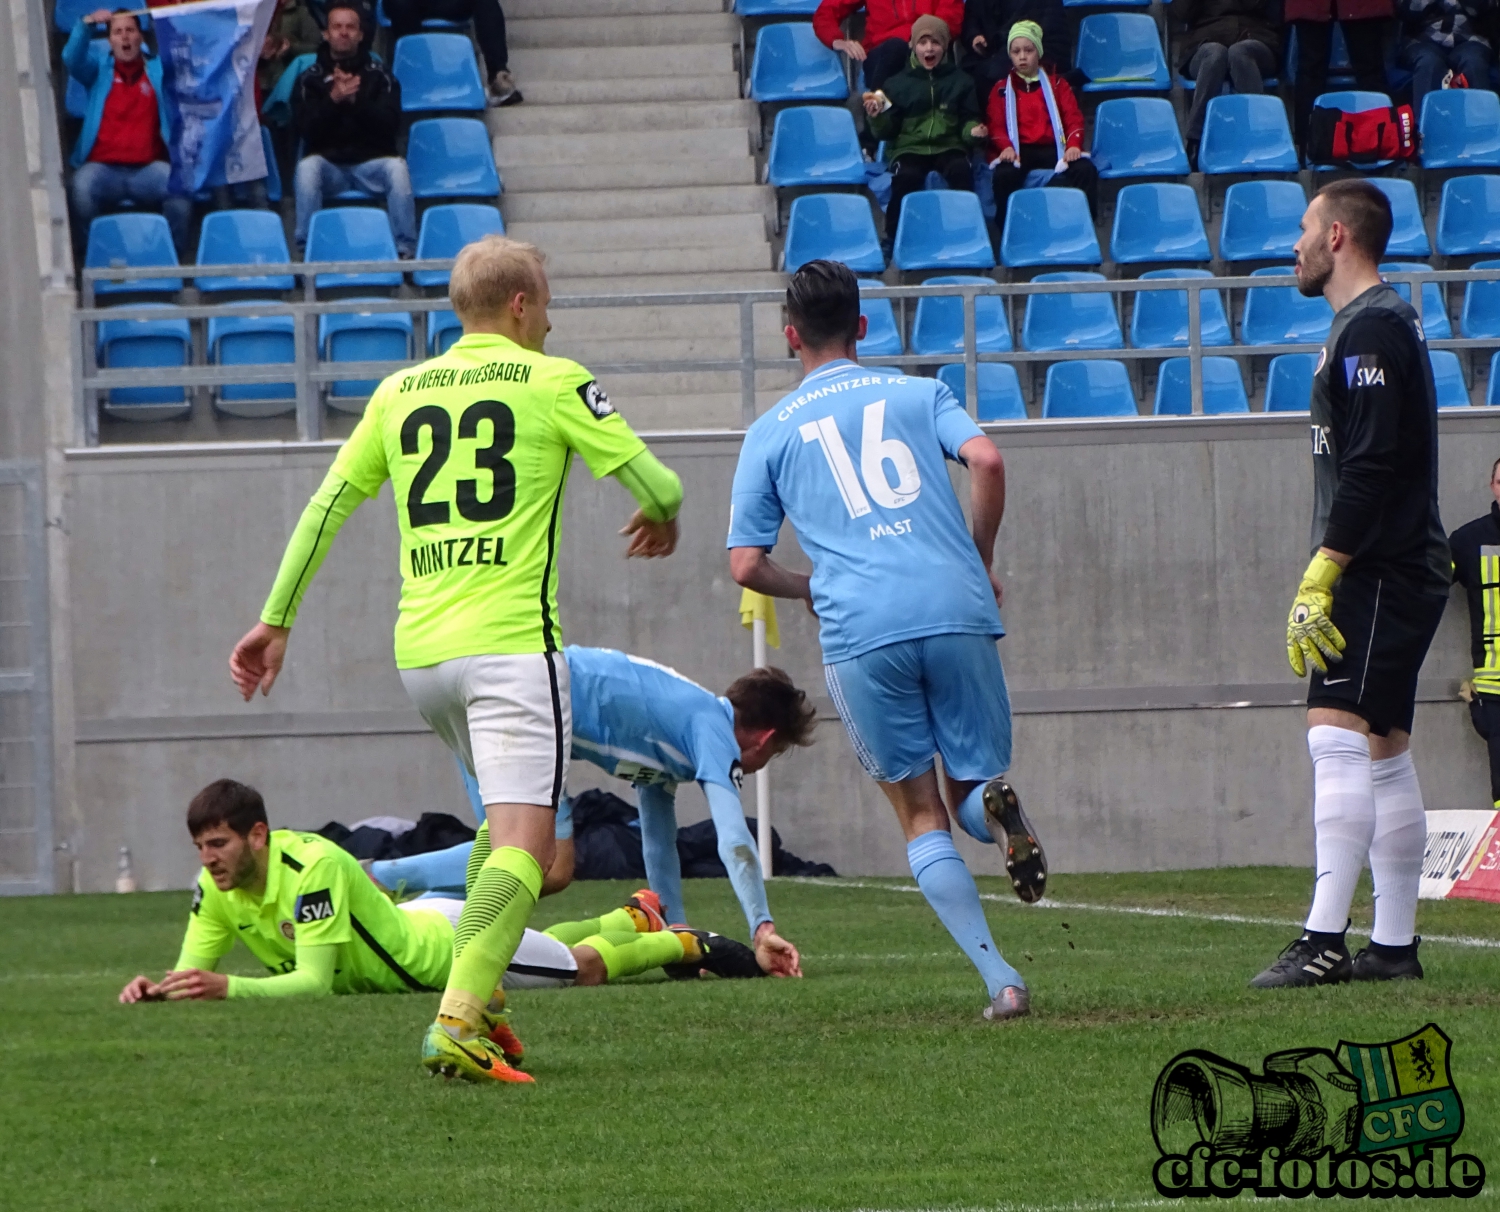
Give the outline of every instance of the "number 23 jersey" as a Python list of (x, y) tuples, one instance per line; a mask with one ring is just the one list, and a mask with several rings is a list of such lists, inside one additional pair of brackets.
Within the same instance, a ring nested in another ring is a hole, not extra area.
[(557, 651), (562, 645), (556, 598), (558, 547), (564, 494), (572, 453), (580, 454), (596, 480), (614, 472), (646, 449), (585, 368), (572, 361), (527, 350), (496, 334), (465, 335), (443, 355), (383, 380), (330, 471), (369, 497), (391, 479), (400, 531), (403, 584), (395, 640), (395, 661), (400, 668), (422, 667), (462, 656)]
[(870, 369), (842, 360), (821, 367), (748, 429), (734, 479), (728, 546), (773, 548), (784, 517), (789, 519), (814, 567), (811, 582), (824, 660), (833, 664), (901, 640), (948, 633), (1004, 635), (991, 586), (947, 473), (946, 460), (957, 460), (960, 446), (983, 433), (945, 386), (934, 380)]

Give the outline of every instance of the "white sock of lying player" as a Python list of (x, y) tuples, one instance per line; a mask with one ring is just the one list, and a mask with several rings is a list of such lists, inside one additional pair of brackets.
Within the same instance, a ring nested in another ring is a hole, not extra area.
[(1375, 911), (1372, 941), (1385, 946), (1407, 946), (1414, 938), (1417, 899), (1426, 839), (1425, 808), (1412, 756), (1409, 751), (1396, 757), (1372, 762), (1375, 826), (1368, 856), (1374, 884)]
[(1368, 738), (1360, 733), (1321, 724), (1308, 729), (1308, 745), (1314, 766), (1316, 857), (1317, 876), (1312, 907), (1305, 924), (1308, 931), (1335, 934), (1344, 933), (1355, 887), (1371, 847), (1376, 821), (1371, 758)]

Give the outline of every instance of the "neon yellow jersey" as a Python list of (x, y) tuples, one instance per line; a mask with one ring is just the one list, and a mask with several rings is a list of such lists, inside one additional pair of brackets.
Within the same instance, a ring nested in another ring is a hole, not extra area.
[(445, 986), (452, 958), (452, 927), (438, 912), (413, 913), (398, 908), (367, 877), (356, 859), (332, 842), (314, 834), (277, 829), (271, 833), (265, 895), (258, 899), (239, 889), (221, 892), (206, 871), (200, 872), (178, 968), (191, 960), (214, 961), (231, 951), (238, 939), (274, 975), (295, 970), (295, 945), (337, 945), (334, 994), (441, 990)]
[[(559, 535), (571, 454), (579, 453), (596, 479), (612, 474), (646, 450), (587, 370), (574, 362), (526, 350), (500, 335), (463, 336), (446, 354), (382, 381), (313, 503), (326, 500), (325, 519), (353, 506), (337, 499), (346, 484), (362, 498), (376, 495), (384, 480), (392, 480), (400, 529), (403, 585), (395, 639), (396, 664), (402, 668), (427, 666), (460, 656), (558, 651), (563, 644), (556, 599)], [(287, 626), (313, 567), (290, 560), (261, 616), (268, 623)]]

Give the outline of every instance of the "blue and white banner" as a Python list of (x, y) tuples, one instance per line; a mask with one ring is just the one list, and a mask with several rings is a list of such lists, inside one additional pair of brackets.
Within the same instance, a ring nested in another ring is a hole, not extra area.
[(208, 186), (254, 181), (267, 175), (254, 92), (254, 77), (261, 49), (276, 7), (276, 0), (197, 0), (150, 10), (155, 27), (168, 108), (172, 118), (172, 190), (191, 196)]

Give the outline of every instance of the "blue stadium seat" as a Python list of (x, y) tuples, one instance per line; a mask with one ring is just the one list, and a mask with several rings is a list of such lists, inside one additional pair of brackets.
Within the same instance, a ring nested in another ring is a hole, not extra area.
[[(1189, 342), (1189, 296), (1187, 291), (1150, 291), (1135, 293), (1130, 329), (1130, 344), (1136, 348), (1159, 348), (1186, 347)], [(1233, 344), (1232, 334), (1225, 312), (1221, 293), (1217, 290), (1201, 292), (1202, 308), (1200, 338), (1203, 346), (1225, 346)], [(1209, 270), (1170, 268), (1151, 271), (1142, 275), (1142, 279), (1189, 278), (1208, 279), (1214, 277)]]
[(1445, 182), (1442, 190), (1436, 243), (1438, 254), (1448, 256), (1500, 253), (1500, 174), (1472, 174), (1452, 178)]
[(267, 167), (266, 186), (267, 200), (274, 204), (280, 202), (284, 196), (279, 166), (269, 129), (262, 124), (261, 131), (263, 152)]
[(1094, 118), (1092, 160), (1102, 179), (1188, 174), (1189, 165), (1175, 114), (1168, 99), (1154, 97), (1125, 97), (1100, 102)]
[[(160, 215), (141, 212), (130, 212), (95, 218), (90, 225), (85, 260), (85, 268), (164, 266), (177, 267), (179, 263), (166, 219)], [(182, 278), (153, 278), (144, 280), (115, 282), (99, 281), (93, 285), (96, 296), (126, 293), (175, 293), (182, 288)]]
[[(1190, 186), (1178, 184), (1142, 183), (1125, 186), (1118, 194), (1111, 238), (1111, 257), (1119, 264), (1182, 261), (1207, 261), (1212, 258), (1208, 238), (1202, 222), (1197, 193)], [(1062, 192), (1043, 190), (1034, 192)]]
[[(458, 203), (431, 207), (423, 214), (416, 251), (417, 260), (453, 258), (466, 245), (490, 234), (504, 234), (505, 230), (500, 211), (492, 204)], [(411, 278), (420, 287), (440, 287), (448, 285), (449, 273), (440, 270), (414, 271)]]
[(767, 25), (758, 33), (750, 75), (750, 98), (760, 103), (823, 101), (843, 101), (848, 95), (847, 79), (840, 56), (819, 41), (810, 22)]
[[(385, 211), (358, 207), (319, 209), (310, 221), (304, 262), (365, 260), (398, 262), (398, 255)], [(396, 287), (402, 283), (402, 273), (394, 271), (388, 272), (359, 274), (319, 273), (315, 281), (318, 289), (341, 287)]]
[[(1016, 370), (1010, 363), (977, 363), (977, 419), (983, 421), (1027, 420), (1027, 414)], [(966, 400), (966, 377), (964, 364), (947, 364), (940, 368), (936, 377), (950, 389), (963, 405)]]
[[(411, 344), (413, 327), (410, 315), (406, 313), (330, 313), (319, 316), (318, 341), (321, 357), (325, 362), (408, 361), (412, 356)], [(358, 415), (363, 412), (365, 402), (379, 384), (379, 379), (366, 380), (341, 380), (328, 383), (325, 401), (334, 410)]]
[(1421, 162), (1428, 169), (1500, 167), (1500, 97), (1487, 89), (1464, 89), (1434, 90), (1426, 95), (1420, 116)]
[(1265, 412), (1309, 412), (1312, 383), (1315, 371), (1317, 355), (1309, 353), (1292, 353), (1275, 356), (1271, 361), (1268, 371), (1264, 407)]
[(1001, 244), (1001, 261), (1008, 267), (1053, 265), (1099, 264), (1101, 252), (1085, 194), (1080, 190), (1065, 188), (1034, 188), (1020, 190), (1012, 194), (1005, 219)]
[[(962, 354), (964, 350), (962, 300), (959, 296), (923, 297), (918, 300), (911, 333), (910, 350), (913, 354), (932, 355)], [(975, 322), (976, 350), (983, 352), (1007, 352), (1014, 348), (1002, 298), (997, 295), (975, 297)], [(956, 275), (935, 277), (927, 280), (925, 285), (955, 285), (969, 283), (993, 285), (993, 280), (984, 277)]]
[[(471, 21), (467, 20), (458, 21), (439, 18), (426, 18), (421, 23), (422, 29), (428, 31), (453, 32), (462, 32), (471, 26)], [(376, 0), (375, 11), (376, 24), (382, 29), (390, 27), (391, 23), (385, 11), (384, 0)]]
[(1308, 203), (1300, 185), (1294, 181), (1239, 181), (1226, 190), (1219, 237), (1220, 257), (1227, 262), (1291, 257), (1300, 233), (1299, 223)]
[(430, 356), (438, 356), (446, 352), (462, 335), (462, 326), (455, 313), (450, 310), (435, 310), (427, 313), (427, 332), (428, 352)]
[[(1249, 404), (1238, 364), (1232, 357), (1213, 356), (1203, 358), (1203, 414), (1212, 415), (1249, 412)], [(1166, 360), (1160, 366), (1154, 405), (1154, 415), (1192, 415), (1190, 358), (1180, 357)]]
[[(1483, 339), (1500, 338), (1500, 280), (1469, 282), (1466, 287), (1460, 318), (1460, 335), (1469, 339)], [(1471, 269), (1500, 269), (1500, 260), (1493, 259), (1474, 262)]]
[(1091, 80), (1084, 87), (1084, 92), (1124, 91), (1166, 91), (1170, 86), (1170, 77), (1163, 53), (1160, 34), (1154, 20), (1149, 15), (1105, 13), (1086, 16), (1080, 24), (1075, 55), (1076, 67)]
[[(1424, 283), (1421, 294), (1422, 304), (1422, 324), (1427, 340), (1440, 340), (1452, 338), (1452, 331), (1445, 299), (1444, 287), (1438, 283)], [(1424, 263), (1389, 262), (1379, 265), (1380, 272), (1431, 272), (1431, 266)], [(1409, 283), (1392, 283), (1394, 289), (1408, 302), (1412, 301)]]
[[(968, 190), (917, 191), (903, 199), (894, 243), (893, 264), (901, 270), (937, 269), (989, 269), (995, 264), (989, 236), (977, 196)], [(1061, 193), (1078, 191), (1034, 190), (1020, 193)], [(848, 110), (836, 111), (848, 118)]]
[(1442, 408), (1469, 407), (1471, 403), (1468, 388), (1465, 383), (1462, 368), (1457, 354), (1451, 350), (1432, 350), (1430, 356), (1437, 397), (1437, 407)]
[(449, 111), (477, 112), (486, 109), (487, 97), (472, 43), (467, 36), (454, 33), (422, 33), (403, 37), (397, 42), (391, 71), (401, 87), (401, 109), (406, 113)]
[[(1114, 297), (1110, 292), (1029, 295), (1023, 321), (1022, 347), (1032, 351), (1065, 351), (1081, 349), (1108, 349), (1123, 346), (1123, 340)], [(1056, 272), (1036, 275), (1032, 282), (1092, 282), (1105, 280), (1102, 274), (1084, 272)]]
[(1114, 360), (1056, 362), (1048, 368), (1041, 416), (1045, 419), (1123, 416), (1138, 416), (1139, 412), (1126, 368), (1122, 362)]
[(861, 300), (861, 314), (867, 319), (867, 330), (865, 339), (857, 344), (857, 353), (860, 357), (871, 356), (898, 356), (904, 353), (902, 337), (890, 298), (870, 299), (864, 297), (864, 290), (881, 288), (883, 282), (860, 280)]
[(841, 262), (857, 273), (882, 274), (886, 266), (876, 231), (868, 198), (861, 194), (817, 194), (796, 198), (791, 205), (785, 244), (785, 271), (792, 274), (810, 260), (827, 259)]
[[(203, 218), (196, 258), (198, 265), (288, 264), (292, 261), (280, 216), (272, 211), (250, 210), (228, 210), (207, 213)], [(246, 290), (287, 291), (294, 288), (294, 278), (290, 274), (236, 277), (197, 277), (194, 284), (203, 293)]]
[(466, 197), (493, 199), (500, 194), (501, 188), (488, 133), (483, 121), (470, 118), (438, 118), (414, 122), (410, 128), (406, 155), (414, 196), (419, 199)]
[(1278, 96), (1262, 94), (1233, 94), (1216, 97), (1209, 102), (1199, 154), (1199, 169), (1206, 174), (1247, 173), (1291, 173), (1299, 170), (1300, 164), (1283, 103)]
[[(294, 364), (295, 317), (282, 315), (261, 317), (210, 317), (206, 330), (209, 364), (224, 365)], [(289, 381), (281, 383), (227, 384), (214, 387), (215, 406), (226, 414), (249, 418), (263, 418), (295, 411), (295, 384)]]
[(1485, 404), (1489, 407), (1500, 407), (1500, 352), (1497, 352), (1491, 360), (1489, 377)]
[[(131, 320), (127, 319), (101, 321), (97, 328), (96, 356), (100, 368), (112, 370), (183, 367), (190, 364), (191, 335), (188, 320), (166, 315), (160, 319)], [(147, 421), (163, 420), (186, 416), (191, 410), (190, 399), (184, 387), (145, 386), (113, 389), (101, 395), (104, 411), (113, 417)], [(165, 312), (178, 310), (169, 304), (151, 304)]]
[[(1241, 330), (1243, 344), (1257, 345), (1320, 342), (1327, 338), (1333, 316), (1332, 309), (1323, 297), (1305, 298), (1295, 286), (1281, 287), (1255, 287), (1247, 290)], [(1292, 266), (1257, 269), (1251, 276), (1291, 275)]]
[(772, 186), (782, 187), (843, 185), (863, 186), (866, 178), (864, 162), (851, 114), (847, 109), (831, 106), (805, 106), (785, 109), (776, 114), (767, 167), (767, 180)]
[(818, 6), (818, 0), (735, 0), (733, 12), (743, 18), (754, 17), (809, 16), (814, 14)]
[(1386, 194), (1393, 211), (1393, 228), (1386, 250), (1386, 255), (1394, 257), (1427, 257), (1432, 255), (1414, 184), (1409, 179), (1372, 176), (1365, 179)]

